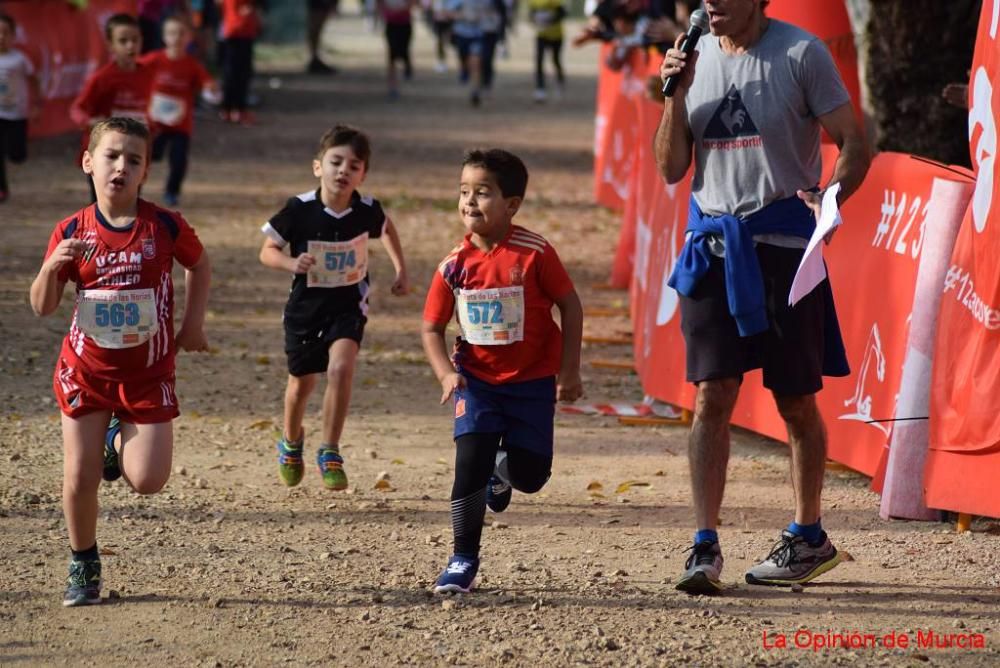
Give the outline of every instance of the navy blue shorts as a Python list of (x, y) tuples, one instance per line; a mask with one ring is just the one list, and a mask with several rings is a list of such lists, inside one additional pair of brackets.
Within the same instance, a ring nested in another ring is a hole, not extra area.
[(553, 451), (554, 420), (556, 396), (556, 377), (548, 377), (517, 383), (493, 384), (465, 375), (467, 388), (456, 390), (454, 397), (455, 415), (454, 438), (471, 433), (501, 433), (503, 447), (524, 449), (551, 458)]

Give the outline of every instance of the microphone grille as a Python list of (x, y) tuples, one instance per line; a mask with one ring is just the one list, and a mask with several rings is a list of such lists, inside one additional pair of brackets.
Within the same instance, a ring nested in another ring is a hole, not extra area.
[(709, 20), (706, 12), (700, 9), (693, 11), (690, 17), (690, 23), (692, 26), (696, 26), (703, 32), (707, 31), (709, 27)]

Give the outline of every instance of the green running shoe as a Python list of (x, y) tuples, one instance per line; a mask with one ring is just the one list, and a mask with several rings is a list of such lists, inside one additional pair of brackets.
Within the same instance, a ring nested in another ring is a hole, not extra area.
[(106, 481), (114, 481), (121, 477), (122, 473), (120, 466), (120, 458), (114, 447), (114, 442), (121, 429), (120, 420), (113, 414), (106, 431), (103, 468), (102, 473), (102, 478)]
[(317, 462), (325, 487), (329, 489), (338, 491), (346, 489), (348, 485), (347, 475), (343, 467), (343, 458), (337, 451), (329, 448), (320, 448), (317, 455)]
[(101, 603), (100, 591), (101, 587), (101, 563), (99, 559), (92, 560), (71, 560), (69, 567), (69, 574), (67, 580), (67, 588), (64, 595), (63, 602), (64, 607), (72, 607), (97, 604)]
[(296, 486), (301, 482), (304, 471), (304, 467), (302, 455), (303, 441), (290, 442), (284, 436), (277, 442), (278, 460), (278, 469), (279, 477), (286, 486)]

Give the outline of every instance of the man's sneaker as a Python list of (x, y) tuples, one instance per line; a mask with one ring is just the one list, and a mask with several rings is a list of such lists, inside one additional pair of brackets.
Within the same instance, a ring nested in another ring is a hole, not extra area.
[(676, 585), (676, 589), (691, 594), (704, 594), (708, 595), (719, 593), (723, 588), (720, 578), (723, 565), (723, 559), (719, 543), (711, 541), (702, 541), (690, 547), (691, 553), (685, 563), (685, 572)]
[(545, 101), (547, 97), (547, 91), (543, 88), (535, 88), (533, 95), (533, 100), (537, 103), (541, 103)]
[(490, 477), (487, 487), (486, 503), (488, 508), (495, 513), (503, 512), (509, 506), (512, 495), (512, 486), (495, 474)]
[(784, 529), (779, 541), (775, 544), (766, 558), (746, 573), (746, 582), (750, 584), (781, 586), (805, 583), (830, 570), (840, 563), (841, 556), (823, 531), (822, 542), (817, 546), (812, 546), (802, 537)]
[(117, 416), (112, 415), (106, 431), (104, 447), (104, 457), (102, 474), (102, 478), (106, 481), (114, 481), (121, 477), (122, 473), (120, 466), (119, 453), (115, 450), (114, 443), (116, 438), (120, 432), (120, 422)]
[(434, 593), (469, 593), (473, 588), (479, 565), (479, 559), (454, 554), (449, 560), (447, 565), (437, 580), (434, 587)]
[(301, 441), (297, 443), (291, 443), (283, 436), (277, 443), (278, 461), (278, 470), (279, 476), (283, 483), (288, 486), (297, 486), (303, 477), (304, 467), (302, 455), (303, 444)]
[(339, 491), (348, 488), (348, 483), (347, 476), (342, 465), (344, 461), (341, 455), (337, 452), (328, 448), (322, 448), (318, 451), (317, 460), (319, 470), (326, 488)]
[(327, 65), (317, 57), (313, 57), (309, 62), (306, 68), (306, 72), (309, 74), (324, 74), (328, 75), (335, 74), (338, 72), (337, 68)]
[(71, 607), (97, 604), (101, 603), (100, 591), (101, 587), (101, 563), (99, 559), (82, 561), (74, 560), (70, 562), (66, 589), (63, 600), (64, 607)]

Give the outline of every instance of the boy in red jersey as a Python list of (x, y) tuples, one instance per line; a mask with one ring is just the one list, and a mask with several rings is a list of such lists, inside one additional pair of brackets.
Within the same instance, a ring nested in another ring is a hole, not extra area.
[(187, 24), (179, 16), (170, 16), (163, 22), (163, 41), (166, 48), (149, 53), (139, 61), (153, 70), (153, 80), (148, 115), (151, 121), (154, 138), (151, 157), (155, 161), (161, 160), (169, 146), (169, 171), (163, 200), (166, 205), (172, 207), (178, 204), (182, 183), (186, 173), (194, 115), (193, 111), (198, 95), (204, 88), (217, 96), (217, 86), (203, 65), (194, 57), (185, 52), (191, 37)]
[[(456, 460), (451, 509), (455, 551), (435, 585), (435, 592), (470, 592), (479, 568), (479, 550), (485, 509), (502, 512), (510, 502), (513, 487), (528, 494), (539, 491), (551, 474), (555, 401), (573, 401), (581, 396), (580, 355), (582, 332), (582, 304), (556, 252), (543, 237), (511, 223), (524, 197), (529, 174), (520, 159), (505, 150), (495, 149), (467, 153), (463, 162), (458, 210), (469, 235), (438, 266), (426, 298), (422, 339), (425, 352), (442, 388), (442, 404), (454, 395)], [(452, 360), (447, 355), (445, 329), (454, 316), (461, 330)], [(553, 303), (560, 311), (561, 331), (551, 317)]]
[[(113, 14), (105, 25), (105, 34), (111, 56), (111, 60), (91, 74), (81, 91), (70, 107), (70, 117), (83, 131), (81, 138), (81, 158), (89, 143), (91, 128), (98, 122), (110, 117), (129, 117), (148, 124), (147, 115), (152, 77), (151, 69), (137, 61), (141, 48), (141, 36), (138, 20), (129, 14)], [(90, 180), (91, 202), (97, 201), (93, 182)]]
[[(76, 282), (76, 305), (70, 330), (63, 342), (54, 373), (53, 388), (61, 409), (64, 457), (63, 504), (72, 553), (63, 605), (74, 606), (100, 603), (101, 567), (96, 540), (99, 486), (102, 476), (109, 481), (121, 476), (141, 495), (158, 492), (169, 478), (173, 450), (172, 421), (179, 413), (174, 387), (174, 359), (177, 348), (195, 352), (208, 349), (203, 327), (211, 270), (209, 260), (192, 228), (178, 215), (138, 198), (138, 191), (148, 172), (149, 128), (134, 119), (113, 117), (95, 125), (81, 165), (94, 182), (98, 201), (59, 223), (50, 237), (44, 262), (30, 289), (30, 304), (39, 317), (56, 311), (67, 281)], [(175, 338), (173, 330), (173, 286), (170, 272), (175, 259), (186, 268), (185, 316)]]

